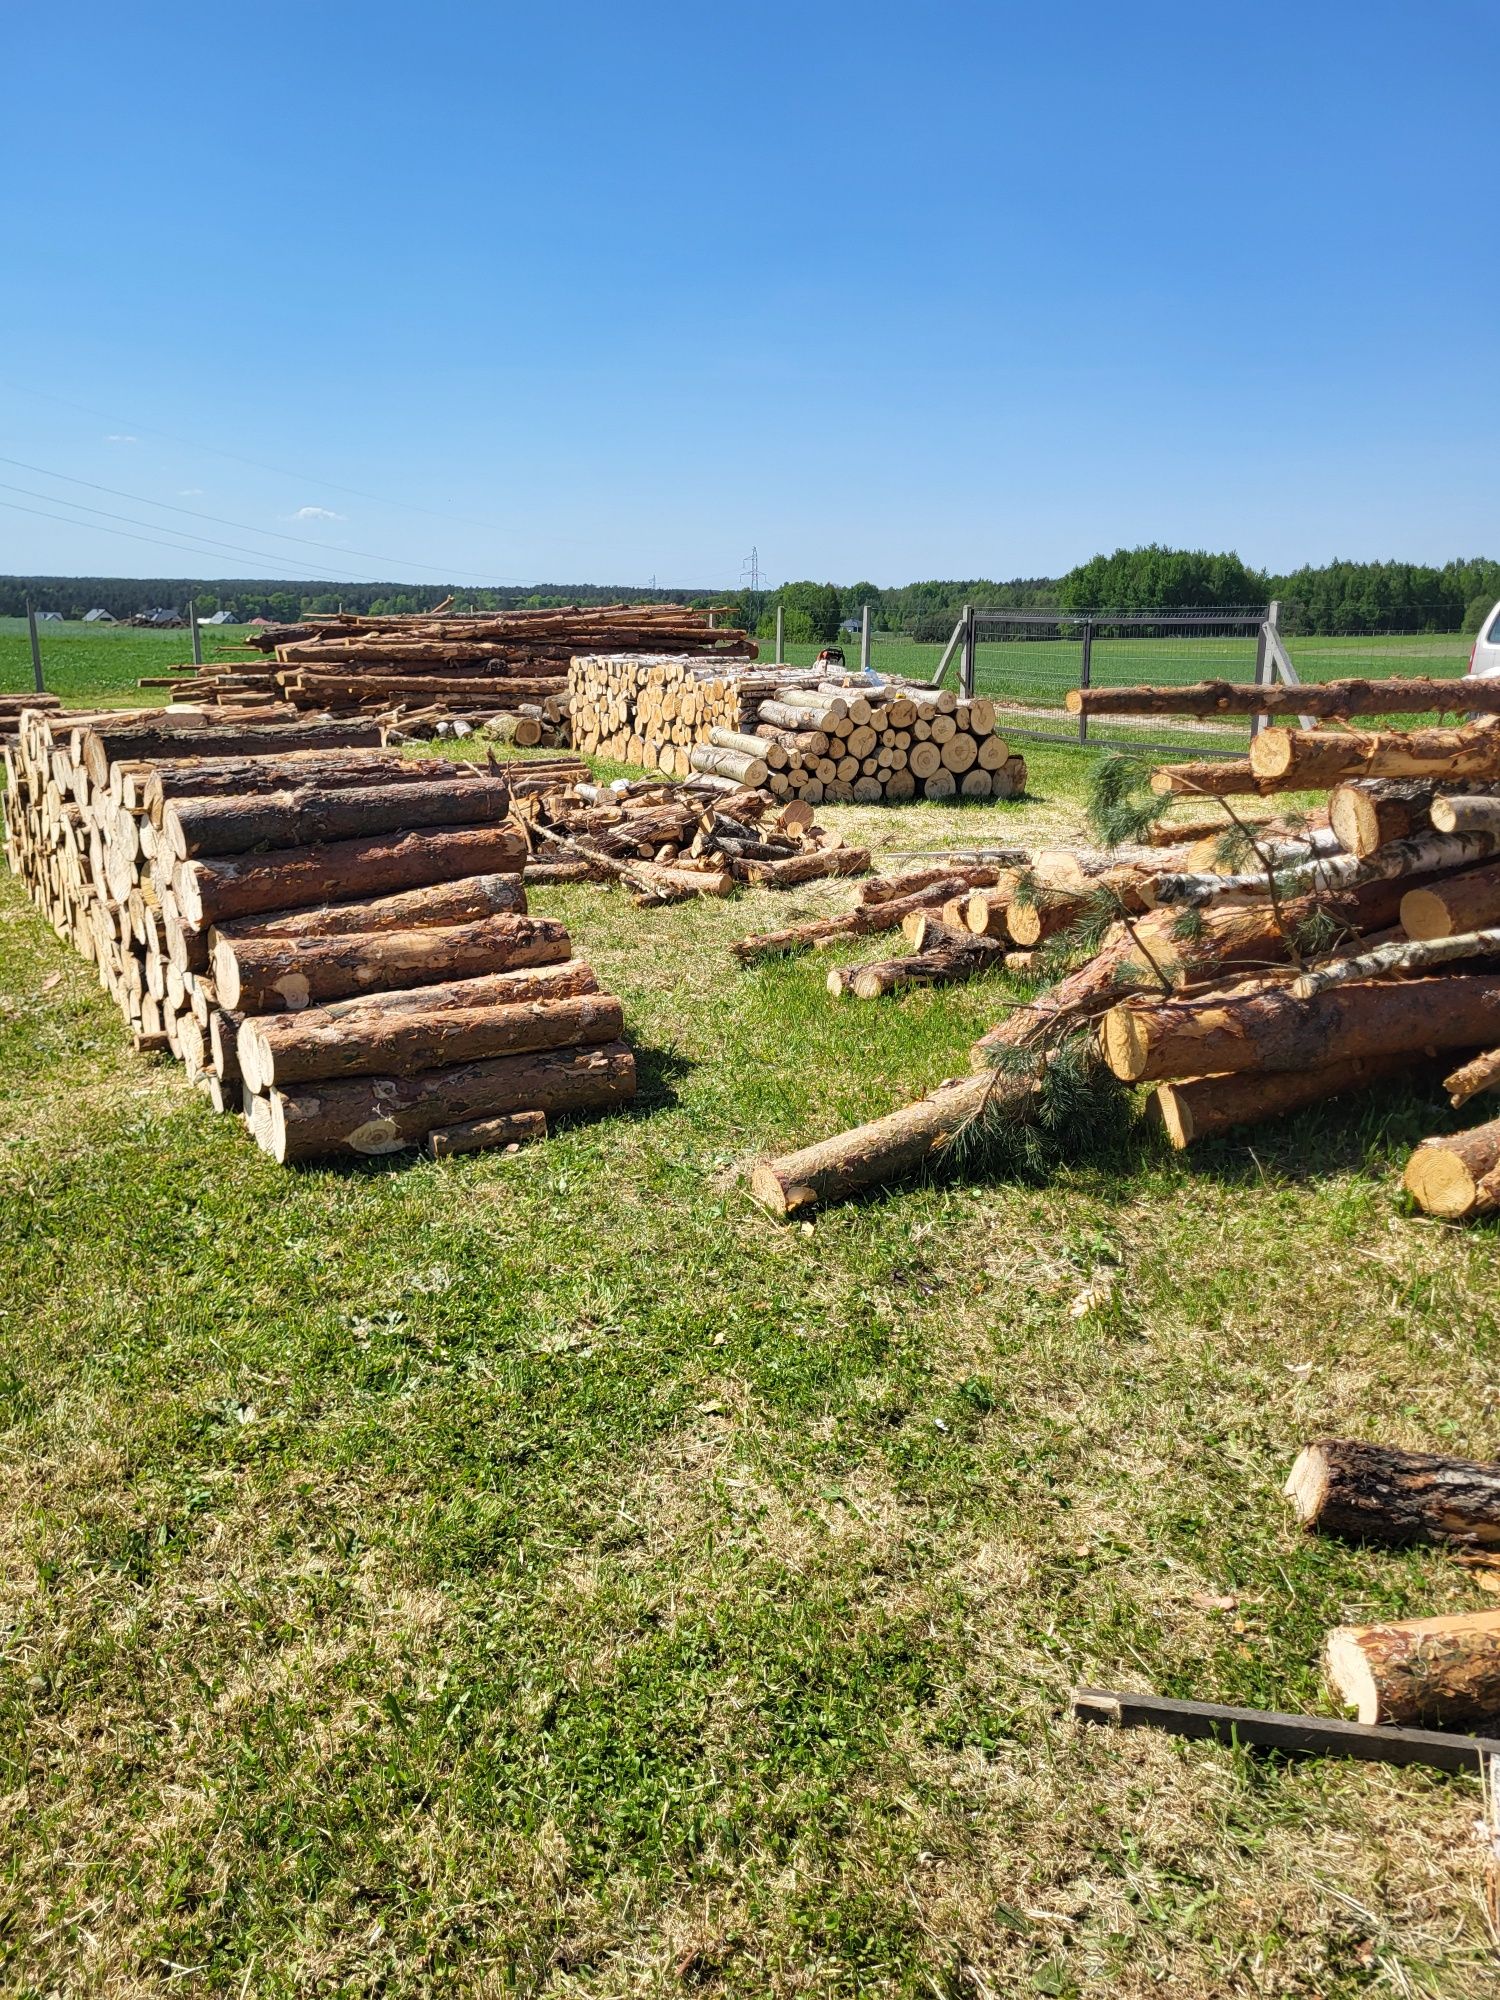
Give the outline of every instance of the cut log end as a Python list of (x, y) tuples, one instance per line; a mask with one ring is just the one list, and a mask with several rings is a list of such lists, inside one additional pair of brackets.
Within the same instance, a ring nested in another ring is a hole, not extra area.
[(1345, 1707), (1354, 1708), (1360, 1724), (1372, 1725), (1389, 1719), (1381, 1713), (1380, 1693), (1370, 1663), (1360, 1645), (1358, 1631), (1354, 1628), (1338, 1628), (1329, 1634), (1325, 1650), (1325, 1670), (1331, 1687)]
[(1294, 1463), (1284, 1489), (1285, 1497), (1291, 1501), (1299, 1523), (1310, 1527), (1316, 1524), (1322, 1512), (1329, 1490), (1330, 1470), (1327, 1453), (1320, 1444), (1304, 1447)]

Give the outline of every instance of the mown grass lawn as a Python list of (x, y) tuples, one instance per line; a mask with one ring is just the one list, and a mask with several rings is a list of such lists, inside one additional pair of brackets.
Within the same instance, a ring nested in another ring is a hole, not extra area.
[[(0, 1698), (0, 1986), (19, 1994), (737, 1995), (1477, 1995), (1495, 1990), (1482, 1924), (1474, 1783), (1377, 1767), (1267, 1764), (1214, 1748), (1075, 1731), (1066, 1698), (1082, 1683), (1327, 1712), (1316, 1664), (1324, 1628), (1343, 1617), (1459, 1609), (1487, 1601), (1438, 1554), (1385, 1555), (1302, 1539), (1278, 1495), (1299, 1444), (1333, 1431), (1490, 1456), (1500, 1443), (1493, 1229), (1450, 1230), (1408, 1214), (1397, 1185), (1405, 1148), (1444, 1117), (1431, 1089), (1390, 1090), (1175, 1159), (1139, 1133), (1041, 1183), (954, 1180), (892, 1189), (787, 1228), (747, 1202), (747, 1162), (886, 1108), (953, 1070), (1009, 995), (1003, 980), (867, 1006), (829, 1000), (821, 958), (741, 973), (724, 948), (739, 932), (845, 903), (847, 885), (644, 914), (602, 888), (538, 892), (625, 1005), (643, 1076), (639, 1104), (519, 1155), (286, 1173), (164, 1067), (132, 1057), (89, 969), (59, 946), (8, 880), (0, 890), (0, 1414), (5, 1652)], [(894, 848), (1056, 833), (1078, 819), (1079, 759), (1043, 750), (1025, 805), (828, 814)]]

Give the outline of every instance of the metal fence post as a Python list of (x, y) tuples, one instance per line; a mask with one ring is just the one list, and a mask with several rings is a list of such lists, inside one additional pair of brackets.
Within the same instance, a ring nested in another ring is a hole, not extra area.
[(861, 673), (868, 675), (871, 669), (871, 608), (867, 601), (862, 608), (861, 650), (860, 663)]
[(784, 646), (784, 607), (779, 604), (776, 609), (775, 652), (775, 664), (784, 664), (785, 657)]
[(190, 597), (187, 606), (191, 641), (192, 659), (195, 666), (201, 667), (203, 663), (200, 629), (197, 618), (195, 598)]
[(960, 671), (960, 690), (963, 700), (973, 700), (974, 694), (976, 639), (976, 617), (973, 605), (965, 605), (964, 610), (964, 632)]
[(45, 687), (35, 610), (29, 595), (26, 600), (26, 613), (28, 621), (29, 636), (34, 682), (34, 690), (39, 693), (45, 691)]
[[(1083, 625), (1079, 680), (1080, 689), (1087, 689), (1091, 684), (1091, 668), (1094, 628), (1092, 618), (1085, 618)], [(1078, 739), (1081, 746), (1087, 742), (1088, 719), (1086, 710), (1081, 710), (1079, 716)]]
[[(1257, 636), (1254, 675), (1254, 685), (1258, 687), (1270, 685), (1275, 677), (1275, 664), (1270, 638), (1280, 606), (1274, 600), (1268, 607)], [(1256, 713), (1250, 719), (1250, 733), (1253, 738), (1268, 726), (1269, 717), (1262, 713)]]

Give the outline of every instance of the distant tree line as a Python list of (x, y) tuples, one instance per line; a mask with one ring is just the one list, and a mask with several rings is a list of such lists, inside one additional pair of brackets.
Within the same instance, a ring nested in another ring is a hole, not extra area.
[(1441, 566), (1337, 561), (1277, 575), (1251, 568), (1232, 552), (1177, 550), (1153, 544), (1096, 556), (1059, 578), (933, 580), (892, 587), (797, 580), (774, 591), (726, 593), (586, 585), (478, 590), (387, 583), (328, 585), (275, 581), (37, 577), (0, 577), (0, 617), (21, 615), (28, 594), (37, 608), (76, 618), (97, 605), (120, 619), (157, 605), (181, 609), (191, 595), (204, 616), (225, 608), (238, 623), (261, 617), (287, 621), (342, 610), (376, 614), (425, 612), (451, 596), (459, 608), (482, 610), (630, 601), (727, 604), (729, 621), (771, 639), (779, 606), (788, 642), (827, 644), (837, 640), (842, 623), (859, 620), (867, 603), (876, 628), (925, 641), (946, 640), (965, 604), (995, 610), (1182, 610), (1261, 606), (1277, 598), (1286, 630), (1318, 634), (1476, 631), (1485, 613), (1500, 597), (1500, 560), (1460, 558)]

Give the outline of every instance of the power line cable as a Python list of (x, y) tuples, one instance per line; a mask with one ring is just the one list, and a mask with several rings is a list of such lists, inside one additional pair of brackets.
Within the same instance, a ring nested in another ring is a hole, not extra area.
[[(159, 535), (144, 534), (126, 529), (108, 527), (98, 522), (81, 521), (62, 515), (57, 515), (13, 501), (0, 500), (0, 507), (60, 524), (93, 532), (103, 532), (202, 558), (208, 551), (190, 546), (186, 542), (165, 540)], [(358, 577), (321, 574), (308, 566), (293, 562), (292, 567), (308, 567), (308, 575), (303, 578), (292, 577), (289, 581), (318, 581), (364, 583), (372, 580)], [(256, 562), (268, 565), (273, 559), (265, 553), (237, 551), (251, 554)], [(272, 582), (282, 580), (274, 575), (266, 578), (252, 578), (243, 580)]]

